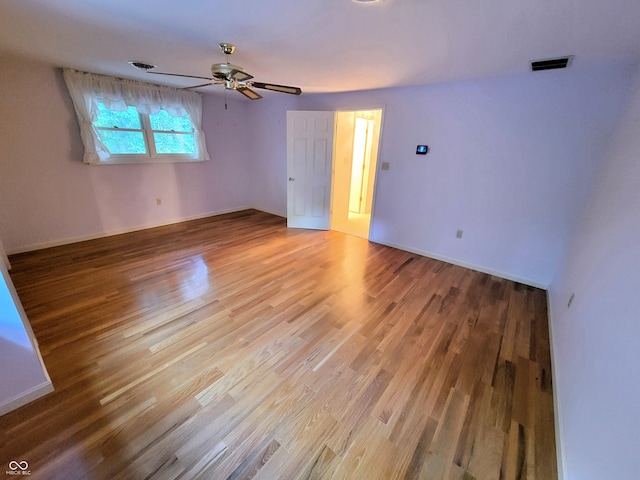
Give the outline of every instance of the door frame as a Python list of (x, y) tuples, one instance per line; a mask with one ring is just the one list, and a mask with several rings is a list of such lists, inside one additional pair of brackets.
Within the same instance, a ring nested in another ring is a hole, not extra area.
[[(374, 218), (376, 203), (378, 180), (378, 173), (381, 168), (381, 164), (380, 160), (381, 156), (384, 123), (386, 111), (386, 104), (379, 104), (376, 106), (369, 106), (349, 108), (337, 108), (333, 110), (334, 114), (334, 142), (332, 156), (331, 194), (330, 207), (330, 226), (334, 208), (335, 172), (336, 144), (337, 114), (340, 112), (353, 112), (379, 110), (381, 111), (380, 120), (378, 140), (378, 146), (376, 156), (376, 170), (374, 176), (372, 199), (372, 204), (370, 216), (372, 222)], [(367, 239), (370, 240), (372, 230), (370, 225), (369, 231)]]

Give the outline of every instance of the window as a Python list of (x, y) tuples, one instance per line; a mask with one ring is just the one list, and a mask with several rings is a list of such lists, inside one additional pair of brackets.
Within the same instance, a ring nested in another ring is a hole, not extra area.
[(140, 113), (133, 107), (129, 106), (126, 110), (116, 111), (108, 109), (102, 101), (97, 101), (98, 113), (97, 118), (93, 123), (100, 139), (110, 153), (111, 162), (127, 161), (129, 156), (139, 156), (159, 160), (170, 160), (177, 161), (181, 159), (188, 160), (193, 157), (196, 151), (193, 125), (188, 115), (177, 117), (164, 110), (149, 115)]
[(193, 134), (193, 129), (189, 116), (178, 117), (172, 116), (165, 110), (161, 110), (157, 113), (149, 116), (150, 127), (153, 134), (153, 142), (157, 155), (174, 154), (191, 154), (195, 153), (195, 146)]
[(137, 82), (70, 70), (64, 70), (64, 77), (74, 104), (79, 123), (81, 137), (85, 147), (84, 162), (91, 164), (170, 162), (201, 161), (209, 159), (201, 123), (202, 105), (200, 95), (194, 92), (180, 90)]
[(99, 138), (112, 155), (124, 155), (131, 154), (135, 155), (144, 154), (148, 154), (149, 151), (145, 137), (145, 132), (141, 120), (140, 115), (133, 107), (129, 107), (125, 110), (121, 112), (113, 111), (107, 108), (102, 101), (97, 101), (98, 117), (93, 123), (98, 133)]

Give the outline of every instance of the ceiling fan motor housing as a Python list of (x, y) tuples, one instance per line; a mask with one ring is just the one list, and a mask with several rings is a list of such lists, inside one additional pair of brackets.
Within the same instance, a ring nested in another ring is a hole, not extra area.
[(211, 65), (211, 72), (213, 77), (217, 79), (224, 80), (228, 78), (228, 77), (234, 70), (237, 71), (246, 72), (242, 67), (227, 63), (219, 63)]

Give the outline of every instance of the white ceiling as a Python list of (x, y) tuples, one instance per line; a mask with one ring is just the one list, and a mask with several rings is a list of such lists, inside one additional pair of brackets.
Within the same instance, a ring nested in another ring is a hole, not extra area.
[[(193, 85), (193, 80), (154, 76), (137, 71), (127, 64), (130, 59), (158, 65), (158, 71), (210, 76), (209, 65), (226, 60), (216, 44), (223, 42), (235, 43), (238, 49), (230, 61), (242, 66), (259, 81), (299, 86), (306, 92), (330, 92), (359, 90), (510, 74), (528, 70), (530, 60), (574, 54), (574, 67), (604, 61), (609, 57), (640, 60), (640, 0), (384, 0), (374, 4), (358, 4), (350, 0), (86, 0), (1, 0), (0, 5), (0, 50), (32, 57), (55, 65), (179, 86)], [(203, 92), (214, 91), (214, 87), (206, 87)]]

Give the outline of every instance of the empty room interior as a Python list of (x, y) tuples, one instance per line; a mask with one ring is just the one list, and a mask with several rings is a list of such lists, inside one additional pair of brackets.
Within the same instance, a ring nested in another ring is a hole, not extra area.
[(313, 0), (152, 2), (6, 0), (0, 4), (0, 452), (0, 473), (46, 479), (483, 479), (590, 480), (637, 478), (634, 462), (640, 443), (640, 320), (640, 3), (629, 0), (487, 1)]

